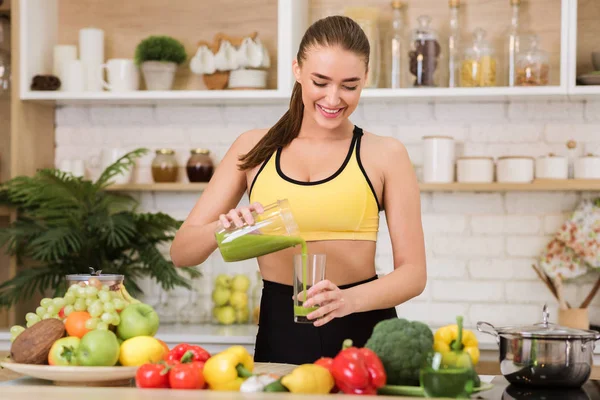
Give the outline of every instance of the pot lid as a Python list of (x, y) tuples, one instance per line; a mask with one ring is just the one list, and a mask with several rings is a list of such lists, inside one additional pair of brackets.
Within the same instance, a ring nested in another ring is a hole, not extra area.
[(600, 332), (588, 330), (575, 329), (555, 324), (548, 322), (549, 312), (548, 314), (547, 305), (544, 305), (542, 315), (543, 313), (543, 321), (532, 325), (499, 327), (501, 328), (494, 328), (498, 335), (504, 335), (524, 337), (528, 338), (563, 339), (592, 339), (596, 340), (600, 339)]

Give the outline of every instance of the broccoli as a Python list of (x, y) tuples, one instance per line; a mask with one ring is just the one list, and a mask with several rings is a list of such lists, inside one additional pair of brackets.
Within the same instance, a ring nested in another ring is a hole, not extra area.
[(418, 321), (410, 321), (400, 318), (392, 318), (378, 322), (365, 346), (375, 352), (381, 360), (387, 375), (387, 385), (419, 385), (419, 371), (433, 347), (433, 334), (428, 325)]

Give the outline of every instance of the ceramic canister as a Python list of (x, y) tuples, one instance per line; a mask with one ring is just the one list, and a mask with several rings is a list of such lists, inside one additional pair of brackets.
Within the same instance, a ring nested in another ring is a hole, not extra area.
[(567, 157), (559, 156), (552, 153), (536, 158), (535, 175), (537, 179), (568, 179), (569, 171), (569, 165)]
[(497, 182), (504, 182), (527, 183), (534, 181), (534, 158), (527, 156), (504, 156), (498, 158), (497, 165)]
[(489, 183), (494, 181), (494, 161), (492, 157), (459, 157), (457, 160), (457, 182), (480, 183)]
[(574, 167), (574, 175), (576, 179), (600, 179), (600, 157), (592, 154), (588, 154), (575, 160)]
[(423, 136), (423, 182), (428, 183), (450, 183), (454, 181), (455, 144), (453, 138), (448, 136)]

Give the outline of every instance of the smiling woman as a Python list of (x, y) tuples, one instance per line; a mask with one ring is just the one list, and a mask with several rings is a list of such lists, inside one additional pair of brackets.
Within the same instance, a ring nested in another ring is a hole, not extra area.
[[(305, 307), (320, 306), (306, 316), (314, 324), (295, 324), (293, 314), (293, 258), (301, 249), (289, 248), (259, 257), (258, 262), (264, 283), (254, 361), (298, 364), (315, 362), (319, 357), (337, 355), (345, 339), (351, 339), (358, 348), (364, 345), (378, 322), (397, 316), (394, 307), (420, 294), (426, 285), (426, 266), (418, 183), (406, 150), (398, 140), (363, 131), (348, 119), (357, 108), (369, 71), (369, 42), (359, 25), (348, 17), (334, 16), (318, 20), (305, 33), (292, 66), (296, 81), (288, 110), (273, 127), (245, 132), (231, 146), (202, 195), (177, 234), (171, 249), (172, 261), (179, 266), (201, 264), (217, 247), (214, 232), (219, 222), (226, 227), (254, 223), (252, 212), (263, 212), (263, 206), (287, 198), (302, 239), (307, 243), (309, 254), (326, 254), (326, 278), (309, 289)], [(394, 257), (394, 271), (380, 278), (376, 275), (375, 256), (379, 227), (379, 213), (385, 211)], [(245, 191), (250, 198), (251, 206), (237, 207)]]

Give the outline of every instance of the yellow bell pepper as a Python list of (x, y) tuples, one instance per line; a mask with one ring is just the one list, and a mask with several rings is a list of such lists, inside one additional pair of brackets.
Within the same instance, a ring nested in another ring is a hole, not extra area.
[(206, 381), (210, 389), (220, 391), (239, 391), (242, 383), (249, 377), (252, 376), (254, 362), (252, 357), (243, 346), (235, 345), (209, 358), (204, 365), (203, 374)]
[[(434, 335), (434, 341), (433, 350), (443, 354), (453, 350), (453, 344), (458, 338), (458, 324), (443, 326), (437, 330)], [(462, 329), (462, 337), (460, 349), (469, 355), (474, 366), (478, 363), (480, 355), (480, 351), (478, 347), (478, 341), (474, 333), (470, 330)]]
[(318, 394), (329, 394), (335, 384), (334, 379), (330, 372), (324, 367), (314, 364), (302, 364), (294, 369), (290, 374), (284, 376), (281, 380), (281, 384), (287, 388), (291, 393)]

